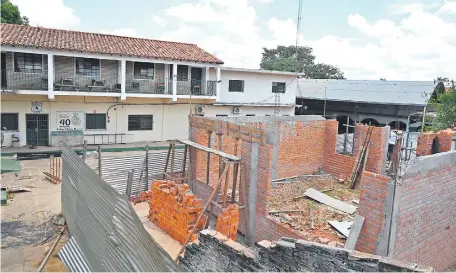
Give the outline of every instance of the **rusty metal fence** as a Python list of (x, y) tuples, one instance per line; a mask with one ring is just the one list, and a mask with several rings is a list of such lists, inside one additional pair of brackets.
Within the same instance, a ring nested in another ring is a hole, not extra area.
[(59, 256), (70, 271), (83, 271), (102, 272), (106, 271), (115, 272), (121, 271), (126, 272), (157, 272), (184, 271), (171, 258), (153, 239), (147, 232), (127, 198), (104, 181), (77, 155), (66, 145), (62, 149), (63, 166), (62, 181), (62, 209), (71, 238), (69, 242), (59, 251)]

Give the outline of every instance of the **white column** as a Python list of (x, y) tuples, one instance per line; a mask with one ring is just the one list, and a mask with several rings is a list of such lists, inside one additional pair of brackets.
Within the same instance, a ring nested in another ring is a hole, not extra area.
[(120, 61), (121, 65), (121, 74), (120, 80), (121, 84), (121, 100), (126, 100), (126, 60), (122, 60)]
[(177, 64), (173, 64), (173, 68), (172, 72), (173, 78), (172, 86), (173, 96), (173, 101), (177, 101)]
[(52, 100), (55, 98), (54, 93), (54, 56), (53, 54), (48, 54), (48, 76), (47, 74), (48, 80), (48, 97), (51, 101)]
[(221, 68), (219, 65), (216, 69), (216, 100), (217, 102), (220, 101), (221, 85)]
[(169, 94), (169, 83), (170, 79), (169, 78), (169, 64), (165, 64), (165, 68), (164, 72), (165, 76), (164, 75), (165, 85), (165, 94)]
[(208, 94), (207, 83), (207, 82), (209, 79), (209, 67), (205, 67), (203, 70), (202, 81), (203, 79), (202, 87), (203, 85), (203, 92), (204, 94)]

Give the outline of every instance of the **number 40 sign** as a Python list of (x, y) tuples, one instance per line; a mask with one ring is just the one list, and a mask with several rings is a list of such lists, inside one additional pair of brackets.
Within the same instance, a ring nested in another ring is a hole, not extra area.
[(56, 127), (58, 131), (66, 131), (83, 130), (84, 118), (84, 112), (80, 111), (57, 111), (57, 122)]

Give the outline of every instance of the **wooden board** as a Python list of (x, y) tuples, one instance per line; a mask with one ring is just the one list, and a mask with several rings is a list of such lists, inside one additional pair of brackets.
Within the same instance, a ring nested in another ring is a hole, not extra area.
[(353, 214), (357, 209), (358, 208), (354, 206), (331, 197), (315, 189), (311, 188), (310, 188), (306, 190), (305, 195), (310, 198), (319, 202), (346, 213)]
[(358, 215), (356, 215), (354, 219), (353, 224), (351, 227), (350, 232), (345, 243), (344, 248), (350, 250), (354, 250), (360, 233), (365, 219), (365, 217)]
[(178, 140), (179, 142), (192, 147), (209, 153), (213, 153), (214, 154), (230, 160), (233, 161), (239, 161), (242, 159), (238, 157), (224, 152), (207, 147), (191, 141), (187, 140)]

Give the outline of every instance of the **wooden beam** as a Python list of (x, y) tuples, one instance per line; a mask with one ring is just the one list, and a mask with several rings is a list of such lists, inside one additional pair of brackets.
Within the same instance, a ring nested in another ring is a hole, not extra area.
[(199, 150), (211, 153), (222, 157), (231, 161), (239, 161), (242, 159), (241, 158), (212, 148), (207, 147), (191, 141), (187, 140), (179, 140), (180, 143), (188, 145)]
[[(179, 258), (180, 255), (182, 254), (186, 247), (191, 237), (194, 233), (198, 225), (198, 224), (208, 207), (211, 203), (217, 191), (218, 186), (219, 187), (223, 180), (224, 175), (222, 175), (219, 180), (216, 187), (215, 188), (212, 192), (206, 204), (201, 212), (198, 217), (191, 231), (187, 237), (187, 238), (174, 261), (177, 262)], [(224, 174), (225, 173), (227, 172), (227, 168), (226, 168), (228, 165), (227, 164), (224, 170)], [(211, 217), (208, 217), (208, 223), (210, 218)]]

